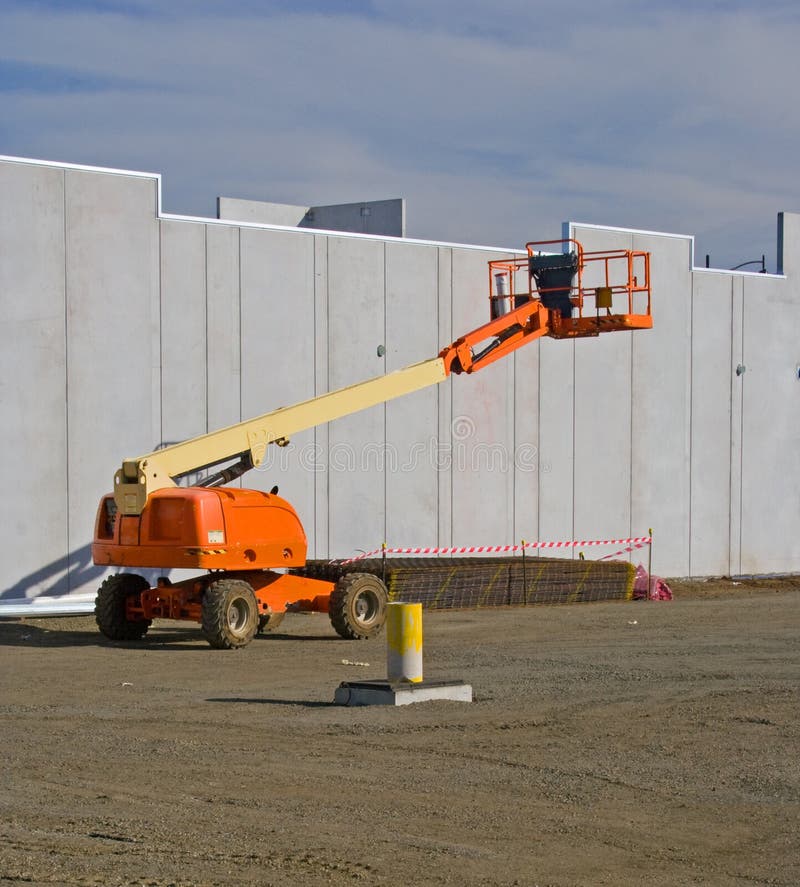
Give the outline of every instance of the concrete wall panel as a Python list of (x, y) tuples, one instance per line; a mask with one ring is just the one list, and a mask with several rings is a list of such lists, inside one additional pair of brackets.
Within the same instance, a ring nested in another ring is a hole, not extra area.
[(631, 523), (638, 534), (650, 526), (654, 529), (653, 570), (660, 574), (687, 575), (689, 571), (690, 469), (690, 370), (691, 302), (690, 239), (684, 238), (638, 234), (633, 237), (633, 248), (651, 251), (654, 327), (652, 331), (633, 334), (632, 407), (632, 492)]
[(531, 541), (539, 538), (538, 516), (539, 512), (539, 402), (540, 380), (539, 376), (540, 344), (534, 343), (513, 354), (513, 405), (514, 425), (512, 461), (514, 482), (513, 487), (513, 538), (516, 543), (522, 539)]
[[(92, 538), (94, 517), (100, 496), (111, 490), (114, 474), (125, 456), (147, 453), (161, 443), (160, 384), (158, 225), (156, 218), (157, 188), (155, 180), (73, 170), (65, 172), (68, 419), (69, 550), (81, 550)], [(94, 583), (82, 585), (70, 590), (93, 594)]]
[[(331, 390), (384, 374), (386, 359), (377, 355), (378, 346), (385, 342), (385, 245), (379, 241), (331, 237), (328, 249), (328, 328), (329, 382)], [(386, 538), (384, 460), (386, 406), (378, 405), (360, 413), (331, 422), (329, 429), (329, 535), (331, 556), (340, 557), (379, 545)]]
[[(207, 367), (208, 362), (207, 335), (206, 224), (163, 220), (160, 226), (160, 275), (161, 419), (160, 441), (164, 445), (180, 442), (205, 433), (208, 427)], [(187, 570), (171, 570), (167, 573), (173, 581), (189, 578), (194, 572)], [(189, 474), (183, 483), (191, 483), (204, 476), (204, 472)]]
[[(328, 344), (329, 334), (328, 311), (328, 238), (324, 236), (314, 236), (314, 312), (315, 396), (330, 391), (329, 378), (329, 351)], [(313, 457), (309, 465), (314, 474), (315, 508), (315, 521), (313, 537), (310, 541), (311, 556), (321, 558), (330, 556), (329, 523), (329, 425), (325, 424), (314, 428)]]
[(796, 291), (770, 279), (750, 278), (744, 282), (744, 315), (743, 364), (747, 370), (739, 379), (743, 393), (742, 458), (741, 572), (746, 573), (779, 573), (797, 571), (800, 567), (800, 395), (798, 332), (800, 328), (800, 299)]
[[(619, 538), (631, 534), (631, 485), (630, 466), (631, 444), (631, 336), (619, 334), (610, 334), (575, 342), (575, 394), (574, 533), (576, 539)], [(636, 535), (644, 533), (647, 527), (634, 529)]]
[[(297, 235), (292, 232), (269, 232), (245, 228), (241, 232), (241, 270), (242, 414), (246, 419), (314, 397), (314, 240), (312, 235)], [(314, 442), (313, 430), (296, 434), (287, 447), (270, 446), (265, 463), (242, 480), (246, 487), (267, 490), (278, 484), (281, 494), (295, 506), (308, 532), (314, 529), (314, 475), (305, 466)]]
[[(631, 527), (631, 367), (633, 334), (617, 333), (575, 341), (574, 537), (578, 539), (616, 538), (644, 534), (648, 527)], [(623, 232), (593, 231), (578, 236), (587, 250), (632, 249), (632, 235)], [(588, 261), (583, 283), (586, 288), (605, 284), (601, 263)], [(614, 303), (614, 311), (627, 312), (627, 304), (617, 296)], [(613, 263), (610, 267), (613, 276), (622, 273)], [(594, 305), (588, 299), (585, 308), (590, 311)]]
[(217, 197), (217, 219), (260, 224), (292, 226), (297, 226), (302, 222), (308, 211), (309, 207), (282, 204), (260, 201), (221, 197)]
[[(64, 268), (64, 171), (24, 165), (0, 164), (0, 311), (2, 315), (3, 340), (0, 349), (0, 400), (3, 458), (0, 462), (0, 486), (5, 491), (3, 525), (6, 548), (14, 557), (4, 558), (0, 582), (0, 601), (46, 594), (59, 596), (68, 593), (66, 354)], [(81, 552), (82, 563), (86, 564), (87, 552)]]
[(259, 224), (289, 226), (336, 231), (342, 231), (403, 238), (405, 234), (405, 200), (399, 199), (310, 207), (222, 197), (217, 198), (217, 219)]
[(797, 250), (800, 243), (800, 213), (779, 212), (778, 217), (777, 269), (779, 274), (785, 274), (793, 281), (792, 285), (793, 291), (797, 292), (797, 279), (800, 272), (800, 255)]
[[(438, 481), (431, 449), (435, 445), (438, 414), (438, 393), (436, 388), (428, 388), (386, 404), (387, 461), (385, 474), (386, 494), (386, 542), (394, 546), (434, 545), (437, 539)], [(390, 372), (432, 357), (438, 353), (437, 305), (438, 287), (438, 250), (434, 247), (397, 243), (386, 243), (386, 371)]]
[(731, 360), (729, 370), (731, 377), (731, 415), (730, 436), (731, 440), (730, 457), (731, 476), (730, 487), (730, 575), (737, 575), (741, 573), (742, 525), (742, 434), (744, 422), (743, 378), (736, 374), (737, 367), (743, 365), (744, 357), (743, 349), (744, 333), (743, 277), (734, 277), (731, 281), (732, 296), (731, 307)]
[(206, 257), (205, 252), (206, 226), (199, 223), (171, 222), (163, 221), (160, 228), (161, 288), (161, 425), (160, 442), (166, 445), (182, 441), (207, 431)]
[[(452, 460), (453, 378), (451, 377), (437, 387), (437, 402), (438, 418), (432, 455), (437, 475), (438, 525), (437, 546), (453, 546), (453, 471)], [(453, 323), (453, 250), (449, 248), (438, 248), (438, 350), (444, 348), (454, 340)]]
[(387, 200), (311, 207), (307, 215), (300, 224), (304, 227), (396, 237), (405, 237), (405, 202), (402, 198)]
[(731, 366), (732, 282), (728, 276), (695, 272), (692, 286), (691, 425), (691, 544), (689, 573), (696, 575), (726, 575), (730, 569), (731, 396), (733, 375)]
[[(462, 374), (452, 380), (452, 511), (453, 545), (509, 544), (514, 538), (513, 506), (514, 475), (513, 471), (514, 421), (513, 413), (514, 365), (510, 359), (494, 363), (475, 375)], [(452, 275), (453, 301), (452, 337), (456, 338), (489, 321), (488, 280), (488, 260), (497, 256), (486, 252), (454, 249)]]
[[(573, 538), (574, 528), (574, 451), (575, 347), (573, 342), (543, 339), (540, 344), (539, 395), (539, 505), (538, 524), (540, 540), (568, 540)], [(571, 557), (574, 552), (566, 551), (563, 556)], [(563, 552), (552, 552), (556, 557)]]
[(241, 421), (241, 373), (239, 228), (209, 224), (206, 228), (206, 283), (207, 353), (206, 376), (207, 404), (207, 431), (213, 431)]

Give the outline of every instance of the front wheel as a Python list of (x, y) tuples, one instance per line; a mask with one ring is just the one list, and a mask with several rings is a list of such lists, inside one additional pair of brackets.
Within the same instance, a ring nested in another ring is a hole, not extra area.
[(148, 619), (130, 620), (127, 615), (127, 599), (149, 588), (149, 582), (143, 577), (136, 574), (116, 574), (106, 578), (99, 588), (95, 603), (95, 620), (102, 634), (112, 640), (122, 641), (129, 640), (140, 640), (147, 633), (152, 621)]
[(211, 583), (205, 590), (202, 606), (202, 630), (207, 640), (212, 647), (219, 649), (231, 649), (246, 646), (253, 639), (259, 626), (259, 613), (257, 600), (251, 586), (243, 580), (227, 579), (220, 579)]
[(378, 634), (385, 624), (388, 595), (385, 584), (375, 575), (363, 573), (352, 573), (341, 576), (329, 598), (329, 614), (332, 625), (340, 636), (347, 639), (366, 639)]

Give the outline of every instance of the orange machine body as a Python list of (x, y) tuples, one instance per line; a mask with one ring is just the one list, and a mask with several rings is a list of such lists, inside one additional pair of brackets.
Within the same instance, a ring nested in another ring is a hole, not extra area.
[(113, 495), (109, 494), (101, 500), (97, 515), (92, 553), (95, 564), (133, 567), (178, 568), (182, 567), (215, 570), (244, 570), (298, 567), (305, 565), (307, 546), (306, 534), (295, 510), (289, 502), (277, 495), (255, 490), (224, 487), (173, 487), (154, 491), (140, 515), (120, 515), (116, 513)]
[(211, 571), (205, 575), (173, 583), (164, 577), (152, 588), (132, 598), (127, 605), (130, 619), (176, 618), (200, 620), (203, 591), (210, 580), (229, 573), (251, 585), (262, 613), (282, 613), (288, 609), (326, 611), (333, 584), (275, 571), (305, 565), (308, 542), (300, 519), (290, 503), (275, 494), (239, 488), (174, 487), (154, 491), (140, 515), (118, 515), (112, 493), (102, 498), (97, 513), (92, 553), (95, 564), (126, 567), (174, 569), (183, 567)]

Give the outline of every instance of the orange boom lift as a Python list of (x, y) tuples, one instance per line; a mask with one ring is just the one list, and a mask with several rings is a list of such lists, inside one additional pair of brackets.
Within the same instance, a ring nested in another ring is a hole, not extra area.
[[(99, 629), (112, 640), (142, 639), (154, 618), (198, 621), (211, 647), (232, 648), (247, 645), (258, 631), (275, 625), (288, 610), (327, 612), (336, 631), (344, 638), (365, 638), (379, 632), (384, 622), (388, 592), (379, 577), (350, 572), (335, 584), (302, 576), (307, 550), (306, 534), (294, 507), (276, 494), (224, 485), (262, 463), (270, 444), (285, 445), (292, 434), (444, 381), (450, 374), (473, 373), (540, 337), (575, 338), (652, 327), (648, 253), (624, 250), (586, 252), (576, 240), (529, 242), (524, 256), (489, 262), (490, 321), (446, 346), (437, 357), (382, 376), (123, 462), (114, 479), (114, 489), (98, 505), (92, 554), (95, 565), (131, 568), (195, 568), (206, 573), (173, 583), (165, 574), (154, 587), (134, 571), (108, 576), (98, 590), (95, 612)], [(183, 477), (202, 470), (212, 471), (203, 481), (192, 486), (178, 486)], [(560, 253), (542, 252), (540, 248), (561, 245)]]

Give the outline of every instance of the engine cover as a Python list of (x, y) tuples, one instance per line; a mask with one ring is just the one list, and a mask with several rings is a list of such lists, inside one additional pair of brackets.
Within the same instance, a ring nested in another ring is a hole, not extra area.
[(277, 495), (260, 491), (226, 487), (163, 488), (150, 495), (140, 515), (118, 515), (111, 493), (101, 500), (97, 515), (92, 553), (94, 564), (139, 567), (222, 569), (227, 570), (268, 569), (303, 566), (306, 560), (307, 540), (301, 521), (291, 504)]

